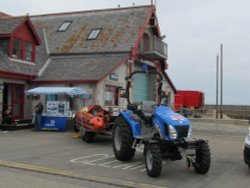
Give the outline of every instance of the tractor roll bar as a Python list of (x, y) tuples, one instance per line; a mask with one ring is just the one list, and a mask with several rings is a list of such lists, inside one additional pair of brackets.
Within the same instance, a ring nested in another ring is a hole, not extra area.
[(159, 105), (161, 101), (162, 84), (162, 76), (159, 72), (155, 71), (135, 71), (133, 72), (127, 77), (125, 77), (125, 79), (127, 82), (125, 94), (125, 98), (127, 98), (128, 102), (128, 104), (131, 104), (130, 97), (130, 90), (131, 86), (132, 78), (135, 74), (155, 74), (159, 75), (160, 78), (158, 79), (157, 80), (158, 83), (159, 81), (158, 92), (157, 91), (159, 98)]

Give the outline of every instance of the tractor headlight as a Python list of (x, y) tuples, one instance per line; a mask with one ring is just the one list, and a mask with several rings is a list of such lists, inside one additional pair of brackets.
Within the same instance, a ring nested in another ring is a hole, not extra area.
[(172, 125), (169, 125), (169, 135), (171, 139), (176, 139), (177, 137), (177, 133), (175, 129)]

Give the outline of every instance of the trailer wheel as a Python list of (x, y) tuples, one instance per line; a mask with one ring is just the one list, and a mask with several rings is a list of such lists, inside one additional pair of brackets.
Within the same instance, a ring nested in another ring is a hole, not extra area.
[(80, 136), (83, 141), (85, 141), (85, 140), (86, 136), (85, 138), (86, 129), (84, 127), (80, 126), (79, 125)]
[(198, 146), (197, 150), (196, 148), (196, 153), (194, 163), (193, 161), (193, 166), (196, 172), (200, 174), (205, 174), (209, 171), (210, 167), (211, 159), (211, 155), (209, 146), (207, 142), (203, 140), (200, 140)]
[(80, 135), (83, 141), (84, 141), (88, 143), (92, 143), (94, 140), (96, 133), (86, 130), (83, 126), (80, 126)]
[(88, 143), (92, 143), (94, 140), (96, 133), (92, 132), (85, 131), (84, 138), (84, 140)]
[(162, 161), (161, 152), (158, 144), (150, 144), (146, 146), (145, 155), (145, 162), (147, 173), (150, 177), (157, 177), (161, 174), (162, 166)]
[(124, 118), (120, 116), (118, 117), (117, 117), (114, 123), (114, 125), (112, 137), (112, 141), (113, 149), (116, 159), (120, 160), (121, 161), (130, 161), (134, 157), (135, 149), (132, 148), (133, 140), (132, 132), (130, 127), (124, 119)]

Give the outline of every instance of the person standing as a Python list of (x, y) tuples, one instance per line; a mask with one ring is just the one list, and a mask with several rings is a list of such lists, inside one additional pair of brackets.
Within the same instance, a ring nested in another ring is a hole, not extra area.
[(11, 106), (8, 106), (8, 107), (4, 113), (3, 114), (3, 120), (4, 124), (11, 125), (12, 123), (12, 110)]
[(42, 116), (43, 108), (44, 108), (40, 100), (39, 100), (37, 105), (35, 107), (35, 126), (34, 131), (40, 131), (40, 130), (42, 126)]

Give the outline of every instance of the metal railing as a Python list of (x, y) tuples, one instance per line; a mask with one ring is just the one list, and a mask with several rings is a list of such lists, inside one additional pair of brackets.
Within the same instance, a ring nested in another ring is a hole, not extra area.
[(168, 57), (168, 47), (166, 43), (165, 43), (159, 38), (155, 36), (153, 36), (150, 41), (150, 45), (144, 47), (143, 45), (140, 49), (140, 54), (141, 54), (148, 57), (152, 59), (167, 59)]
[(154, 36), (153, 39), (153, 48), (152, 50), (157, 52), (161, 54), (162, 54), (162, 55), (167, 57), (168, 55), (168, 48), (167, 44), (163, 42), (160, 38)]

